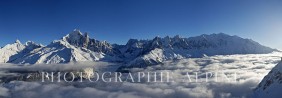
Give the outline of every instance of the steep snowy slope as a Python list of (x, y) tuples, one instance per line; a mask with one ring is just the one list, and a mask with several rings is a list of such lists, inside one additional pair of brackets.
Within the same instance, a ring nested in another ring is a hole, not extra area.
[(10, 62), (15, 59), (20, 58), (24, 55), (29, 53), (31, 50), (42, 47), (42, 45), (35, 44), (35, 43), (30, 41), (26, 42), (26, 44), (25, 45), (21, 44), (21, 43), (18, 39), (15, 43), (11, 44), (9, 44), (0, 49), (0, 63), (3, 63)]
[(14, 63), (27, 64), (25, 63), (33, 64), (44, 63), (49, 64), (60, 63), (64, 63), (80, 61), (102, 61), (100, 60), (107, 61), (123, 61), (118, 56), (114, 54), (112, 47), (110, 44), (104, 41), (102, 42), (94, 39), (90, 39), (88, 35), (87, 34), (86, 32), (84, 36), (79, 30), (75, 29), (75, 30), (65, 36), (60, 40), (56, 40), (54, 41), (50, 44), (44, 47), (33, 49), (30, 50), (28, 54), (23, 55), (21, 54), (17, 55), (17, 58), (14, 59), (9, 61), (10, 63)]
[(255, 90), (255, 98), (281, 98), (282, 96), (281, 92), (282, 88), (282, 57), (281, 60), (268, 74), (267, 74), (259, 84), (257, 88)]
[(102, 53), (96, 53), (84, 48), (77, 48), (71, 45), (67, 42), (60, 40), (58, 40), (53, 42), (49, 45), (48, 46), (33, 50), (29, 55), (26, 55), (21, 58), (14, 60), (13, 63), (28, 63), (33, 64), (44, 63), (48, 64), (61, 63), (65, 63), (75, 61), (94, 61), (99, 60), (99, 59), (104, 57), (104, 54)]
[(5, 62), (9, 61), (9, 59), (11, 56), (16, 54), (21, 51), (26, 47), (22, 44), (21, 43), (18, 39), (15, 43), (11, 44), (9, 44), (0, 49), (0, 57), (1, 55), (0, 60), (1, 63), (7, 63)]

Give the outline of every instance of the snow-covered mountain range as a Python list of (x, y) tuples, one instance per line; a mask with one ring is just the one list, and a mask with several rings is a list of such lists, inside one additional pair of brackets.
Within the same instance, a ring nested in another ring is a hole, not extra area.
[(25, 44), (21, 44), (21, 42), (17, 40), (15, 43), (7, 45), (0, 49), (0, 63), (34, 64), (43, 63), (49, 64), (60, 63), (74, 62), (81, 61), (101, 61), (116, 62), (120, 62), (127, 67), (142, 67), (152, 65), (159, 64), (166, 60), (175, 60), (185, 58), (199, 57), (217, 55), (244, 54), (256, 54), (269, 53), (278, 50), (267, 47), (260, 44), (252, 40), (248, 39), (244, 39), (237, 36), (231, 36), (223, 33), (197, 36), (198, 37), (183, 38), (179, 36), (170, 37), (168, 36), (163, 38), (157, 37), (151, 40), (144, 40), (130, 39), (126, 45), (121, 45), (111, 44), (105, 41), (101, 41), (94, 39), (90, 38), (87, 33), (82, 33), (76, 29), (59, 40), (56, 40), (46, 46), (40, 45), (30, 41)]
[(44, 47), (42, 46), (44, 45), (34, 44), (36, 43), (29, 41), (25, 43), (27, 44), (23, 44), (18, 40), (16, 40), (15, 43), (11, 44), (9, 44), (0, 49), (0, 53), (1, 57), (0, 59), (0, 63), (13, 62), (13, 60), (20, 58), (27, 54), (28, 54), (32, 51), (38, 48)]
[(263, 46), (256, 42), (252, 40), (248, 39), (244, 39), (237, 36), (232, 36), (222, 33), (217, 34), (205, 35), (187, 38), (182, 38), (178, 35), (173, 37), (166, 36), (165, 38), (156, 37), (152, 40), (142, 40), (130, 39), (126, 45), (120, 49), (121, 53), (129, 60), (128, 66), (135, 66), (140, 67), (160, 63), (166, 60), (173, 59), (179, 59), (193, 57), (199, 57), (217, 55), (243, 54), (254, 54), (269, 53), (277, 50), (267, 47)]

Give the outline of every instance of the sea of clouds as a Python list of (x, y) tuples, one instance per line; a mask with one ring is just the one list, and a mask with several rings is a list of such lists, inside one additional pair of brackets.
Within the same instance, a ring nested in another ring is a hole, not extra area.
[[(80, 98), (151, 98), (251, 98), (253, 95), (253, 91), (258, 84), (262, 79), (281, 59), (282, 53), (278, 52), (267, 54), (259, 54), (237, 55), (228, 55), (224, 56), (222, 55), (199, 58), (195, 58), (167, 61), (162, 64), (145, 68), (135, 68), (130, 70), (131, 73), (144, 72), (170, 72), (174, 74), (169, 77), (173, 78), (174, 82), (102, 82), (104, 81), (92, 82), (86, 81), (81, 83), (77, 82), (66, 83), (66, 82), (55, 83), (35, 81), (34, 82), (16, 81), (12, 81), (8, 83), (0, 83), (0, 97), (15, 98)], [(97, 71), (112, 71), (117, 68), (118, 65), (106, 63), (82, 63), (80, 64), (75, 64), (68, 66), (63, 64), (55, 65), (30, 65), (22, 69), (41, 69), (42, 67), (54, 69), (60, 69), (62, 70), (84, 65), (91, 66)], [(231, 77), (235, 72), (237, 76), (236, 81), (226, 81), (224, 77), (219, 75), (217, 78), (223, 81), (214, 81), (215, 77), (208, 77), (210, 78), (208, 82), (205, 81), (207, 77), (200, 76), (198, 81), (203, 81), (201, 82), (196, 82), (182, 81), (187, 79), (187, 72), (191, 73), (191, 79), (196, 79), (192, 74), (196, 72), (200, 73), (211, 72), (225, 72), (225, 76)], [(6, 75), (5, 70), (15, 69), (20, 70), (19, 66), (8, 64), (1, 64), (0, 69), (0, 75)]]

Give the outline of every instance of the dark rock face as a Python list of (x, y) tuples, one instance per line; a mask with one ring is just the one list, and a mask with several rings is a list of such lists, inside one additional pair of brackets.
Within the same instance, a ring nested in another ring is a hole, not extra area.
[(83, 47), (93, 51), (96, 52), (100, 52), (112, 54), (113, 53), (113, 49), (112, 45), (108, 43), (105, 41), (99, 41), (95, 39), (90, 39), (88, 34), (86, 32), (84, 35), (78, 30), (74, 30), (74, 31), (64, 37), (63, 36), (63, 40), (64, 40), (71, 44), (72, 45), (79, 47)]

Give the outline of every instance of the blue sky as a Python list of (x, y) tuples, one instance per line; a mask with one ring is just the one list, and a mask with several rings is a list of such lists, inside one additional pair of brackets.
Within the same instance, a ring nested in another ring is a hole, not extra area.
[(281, 36), (282, 32), (282, 0), (0, 0), (0, 46), (14, 42), (17, 38), (23, 42), (30, 40), (34, 41), (37, 43), (47, 44), (56, 39), (59, 39), (76, 28), (80, 29), (83, 32), (88, 32), (92, 38), (109, 41), (111, 43), (125, 44), (129, 38), (144, 39), (150, 39), (156, 36), (168, 36), (180, 35), (183, 37), (187, 37), (205, 34), (218, 33), (222, 32), (227, 34), (240, 36), (244, 38), (250, 38), (264, 45), (276, 48), (282, 49), (282, 40)]

